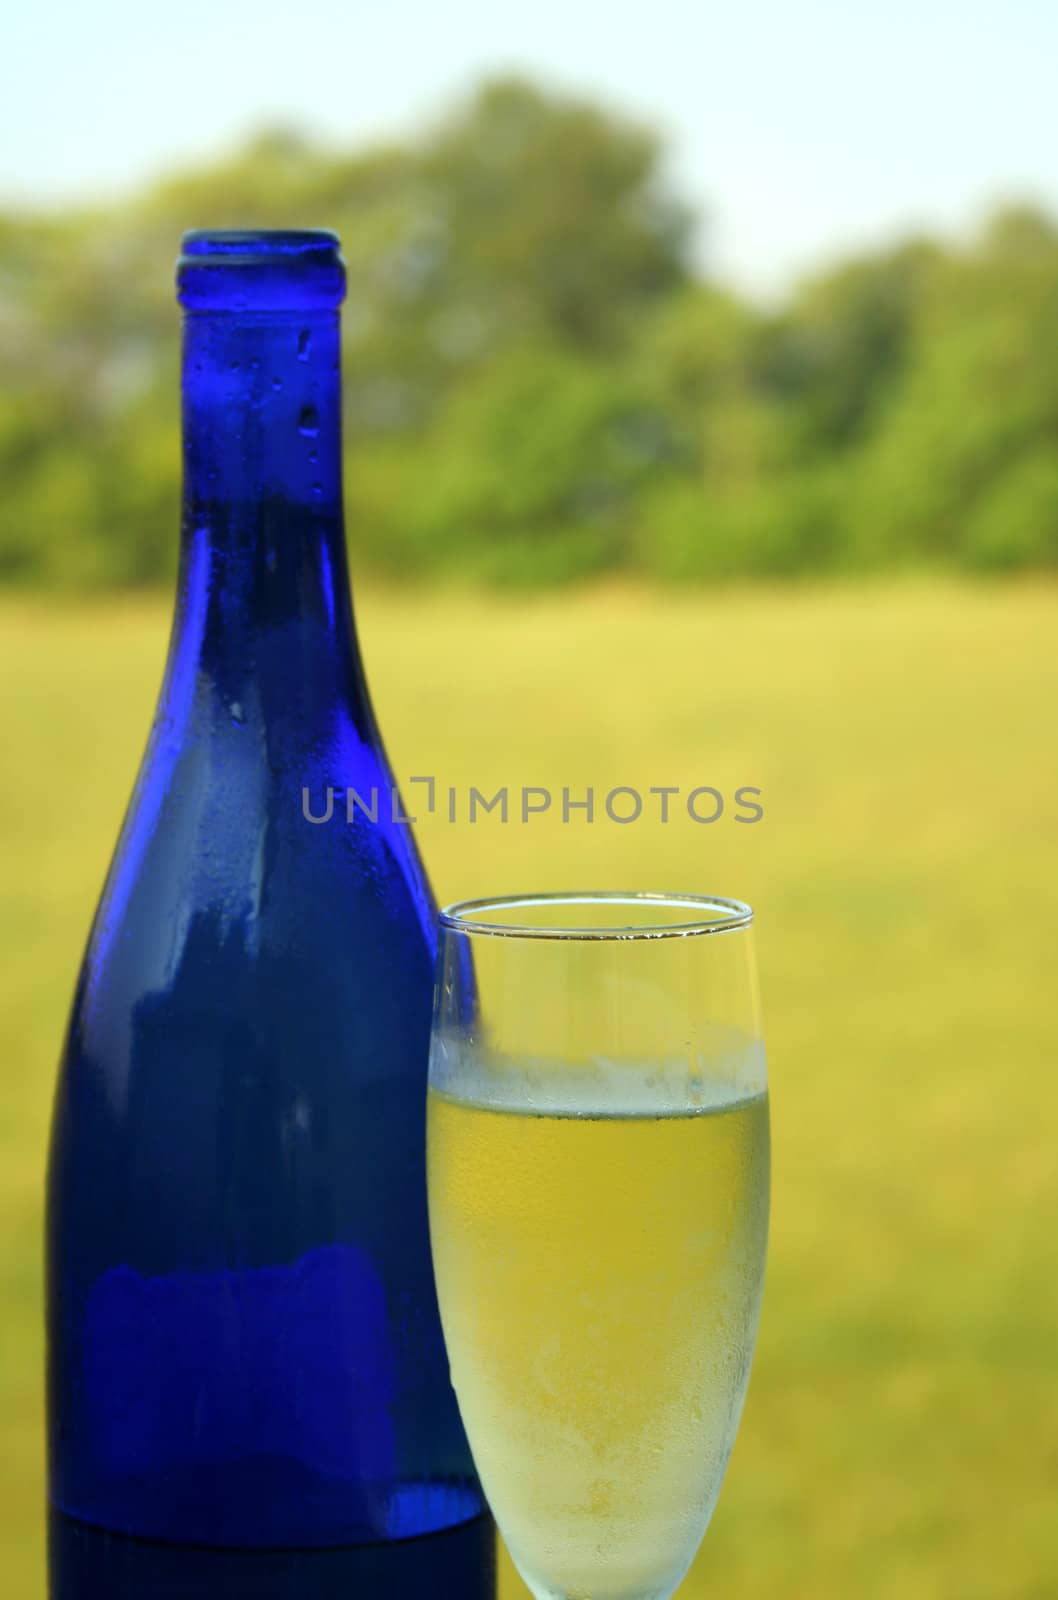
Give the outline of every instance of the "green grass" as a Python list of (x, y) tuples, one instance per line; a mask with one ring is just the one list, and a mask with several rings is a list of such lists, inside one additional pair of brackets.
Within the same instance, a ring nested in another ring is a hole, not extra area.
[[(773, 1087), (775, 1158), (773, 1234), (763, 1328), (746, 1416), (721, 1503), (685, 1596), (747, 1600), (1040, 1600), (1058, 1594), (1058, 1158), (1058, 1021), (1054, 969), (1058, 915), (1058, 590), (919, 586), (661, 597), (621, 589), (517, 603), (443, 593), (405, 598), (369, 591), (361, 598), (362, 637), (397, 775), (435, 773), (440, 783), (585, 785), (760, 785), (767, 811), (759, 825), (520, 823), (426, 821), (419, 832), (440, 897), (525, 887), (650, 886), (738, 894), (756, 903)], [(7, 1078), (0, 1102), (0, 1236), (4, 1306), (0, 1335), (0, 1588), (22, 1600), (43, 1595), (39, 1225), (41, 1176), (54, 1064), (84, 934), (146, 731), (164, 650), (168, 609), (156, 601), (73, 607), (9, 601), (0, 606), (0, 682), (4, 699), (0, 1033)]]

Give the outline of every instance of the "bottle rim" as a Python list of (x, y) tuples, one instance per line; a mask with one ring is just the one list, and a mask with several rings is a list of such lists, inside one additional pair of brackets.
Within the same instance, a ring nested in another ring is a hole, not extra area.
[(184, 233), (176, 277), (178, 300), (187, 312), (238, 313), (303, 313), (335, 311), (345, 296), (346, 276), (337, 233), (327, 230), (270, 230), (195, 230)]

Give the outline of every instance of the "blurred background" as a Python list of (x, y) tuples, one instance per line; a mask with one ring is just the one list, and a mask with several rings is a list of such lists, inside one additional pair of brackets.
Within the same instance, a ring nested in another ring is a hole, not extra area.
[(42, 1597), (40, 1187), (53, 1076), (77, 962), (148, 726), (164, 655), (179, 525), (178, 328), (171, 265), (187, 226), (329, 226), (341, 232), (350, 278), (345, 324), (347, 518), (366, 662), (398, 778), (429, 771), (443, 784), (761, 787), (760, 824), (538, 819), (523, 827), (424, 820), (419, 836), (440, 899), (527, 887), (652, 887), (743, 895), (757, 906), (774, 1093), (775, 1223), (764, 1325), (745, 1420), (718, 1513), (683, 1594), (783, 1600), (1047, 1600), (1058, 1595), (1058, 1289), (1054, 957), (1058, 886), (1058, 124), (1052, 111), (1058, 11), (1034, 0), (975, 6), (897, 0), (874, 16), (829, 0), (755, 0), (719, 15), (657, 0), (646, 10), (543, 1), (516, 17), (472, 0), (370, 13), (322, 0), (300, 15), (272, 0), (161, 8), (59, 0), (8, 19), (0, 110), (0, 882), (0, 1037), (7, 1080), (0, 1102), (0, 1580), (18, 1600)]

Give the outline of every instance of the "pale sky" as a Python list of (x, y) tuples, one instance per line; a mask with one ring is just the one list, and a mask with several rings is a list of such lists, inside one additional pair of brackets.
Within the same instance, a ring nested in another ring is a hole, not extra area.
[(726, 0), (651, 0), (603, 5), (591, 0), (307, 0), (7, 0), (0, 64), (0, 200), (56, 203), (125, 191), (146, 178), (222, 150), (265, 123), (292, 123), (345, 146), (414, 126), (490, 71), (524, 69), (568, 88), (591, 91), (666, 130), (681, 191), (705, 212), (702, 259), (746, 288), (771, 294), (839, 252), (878, 243), (917, 227), (965, 231), (1002, 195), (1034, 199), (1058, 209), (1058, 0)]

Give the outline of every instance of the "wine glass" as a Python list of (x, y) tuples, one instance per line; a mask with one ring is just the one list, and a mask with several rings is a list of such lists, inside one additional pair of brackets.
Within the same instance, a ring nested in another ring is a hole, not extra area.
[(697, 1551), (716, 1502), (742, 1411), (759, 1318), (769, 1206), (769, 1114), (749, 906), (691, 895), (567, 894), (463, 902), (442, 912), (428, 1096), (428, 1175), (431, 1239), (443, 1326), (459, 1406), (484, 1489), (516, 1566), (537, 1600), (669, 1600)]

